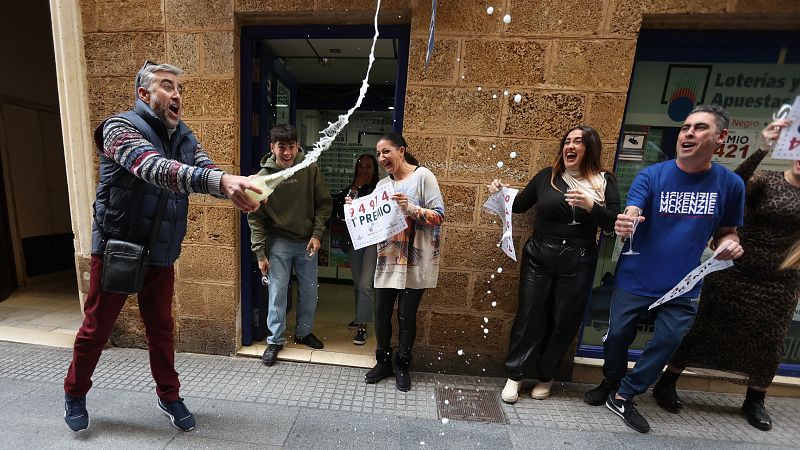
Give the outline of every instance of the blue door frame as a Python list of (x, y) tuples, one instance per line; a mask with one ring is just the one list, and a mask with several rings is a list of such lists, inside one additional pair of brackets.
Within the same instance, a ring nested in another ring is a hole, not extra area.
[[(775, 64), (779, 59), (783, 48), (790, 48), (783, 63), (800, 64), (800, 33), (793, 31), (732, 31), (710, 30), (641, 30), (638, 40), (631, 80), (632, 82), (636, 69), (636, 61), (679, 61), (689, 63), (734, 63)], [(604, 352), (602, 346), (582, 344), (583, 332), (589, 309), (587, 306), (580, 332), (577, 356), (604, 359)], [(777, 371), (778, 375), (800, 377), (800, 364), (781, 364)], [(639, 361), (642, 350), (628, 350), (628, 361)], [(626, 100), (625, 114), (627, 114), (630, 96)], [(614, 164), (616, 170), (619, 153)], [(619, 132), (619, 140), (624, 136)], [(622, 144), (618, 141), (617, 148)]]
[[(261, 96), (264, 91), (263, 86), (265, 76), (260, 76), (259, 93), (255, 94), (253, 86), (254, 63), (255, 57), (265, 55), (259, 41), (267, 39), (358, 39), (373, 38), (375, 28), (371, 25), (310, 25), (285, 27), (248, 26), (241, 29), (241, 81), (240, 174), (247, 175), (257, 172), (260, 156), (256, 158), (253, 150), (256, 145), (260, 148), (266, 148), (267, 142), (266, 115), (262, 110), (258, 139), (252, 136), (253, 120), (256, 109), (254, 94)], [(252, 313), (252, 301), (255, 295), (260, 295), (263, 289), (260, 282), (260, 274), (250, 252), (250, 233), (245, 214), (241, 216), (240, 222), (241, 303), (242, 346), (253, 344)], [(406, 25), (379, 26), (380, 38), (397, 39), (397, 75), (395, 87), (394, 122), (394, 131), (402, 132), (410, 37), (410, 27)], [(290, 114), (292, 123), (295, 119), (296, 103), (296, 86), (289, 86), (293, 93)], [(262, 68), (265, 64), (278, 74), (282, 67), (278, 64), (266, 63), (262, 61)], [(261, 100), (260, 105), (266, 104)]]

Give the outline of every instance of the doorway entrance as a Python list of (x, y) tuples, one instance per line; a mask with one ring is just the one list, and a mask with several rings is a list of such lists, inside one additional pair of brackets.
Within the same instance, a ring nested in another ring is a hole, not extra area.
[[(355, 104), (367, 67), (374, 30), (372, 26), (243, 27), (241, 44), (242, 72), (241, 174), (253, 174), (259, 170), (261, 158), (268, 152), (269, 131), (275, 124), (289, 123), (297, 127), (299, 144), (309, 150), (320, 137), (319, 132)], [(317, 163), (334, 198), (334, 209), (341, 206), (340, 191), (351, 183), (356, 160), (363, 153), (374, 154), (377, 139), (381, 134), (402, 129), (410, 30), (408, 26), (381, 26), (375, 48), (375, 58), (369, 78), (369, 88), (360, 108), (353, 115), (332, 146), (321, 155)], [(374, 362), (375, 338), (370, 327), (366, 345), (354, 345), (355, 329), (347, 328), (355, 315), (351, 272), (348, 257), (342, 246), (347, 230), (335, 212), (328, 224), (319, 254), (319, 299), (313, 333), (326, 343), (323, 351), (293, 344), (294, 316), (292, 312), (287, 313), (287, 344), (278, 359), (370, 367)], [(242, 354), (260, 356), (265, 347), (267, 307), (266, 288), (261, 285), (261, 275), (251, 252), (249, 227), (244, 216), (241, 223), (242, 273)], [(297, 300), (296, 287), (290, 290), (290, 304)]]

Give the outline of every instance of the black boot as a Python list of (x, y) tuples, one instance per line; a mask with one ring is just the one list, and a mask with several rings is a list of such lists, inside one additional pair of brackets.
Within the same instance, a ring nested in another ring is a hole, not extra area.
[(767, 412), (764, 403), (765, 392), (748, 388), (746, 398), (741, 406), (741, 410), (747, 418), (749, 424), (756, 428), (765, 431), (769, 431), (772, 427), (772, 422), (771, 418)]
[(397, 389), (403, 392), (409, 391), (411, 387), (411, 380), (409, 372), (409, 367), (411, 362), (411, 358), (410, 354), (407, 356), (400, 355), (398, 352), (397, 357), (395, 373)]
[(373, 384), (378, 382), (392, 375), (393, 374), (392, 361), (392, 349), (390, 348), (386, 350), (378, 348), (376, 351), (376, 356), (377, 364), (370, 370), (369, 370), (365, 376), (366, 383)]
[(665, 370), (660, 379), (652, 389), (652, 394), (659, 406), (669, 412), (674, 413), (678, 413), (683, 409), (683, 404), (678, 395), (676, 389), (676, 381), (680, 374), (677, 374), (668, 370)]

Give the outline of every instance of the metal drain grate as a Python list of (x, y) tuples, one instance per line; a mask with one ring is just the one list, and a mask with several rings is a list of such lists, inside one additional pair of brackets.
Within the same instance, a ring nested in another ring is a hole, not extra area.
[(437, 407), (439, 419), (446, 418), (456, 420), (496, 423), (508, 423), (499, 403), (497, 391), (480, 390), (452, 387), (437, 387), (436, 392)]

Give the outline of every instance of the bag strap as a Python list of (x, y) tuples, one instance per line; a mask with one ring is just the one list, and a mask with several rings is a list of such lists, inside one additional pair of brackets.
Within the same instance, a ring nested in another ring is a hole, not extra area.
[(167, 204), (168, 196), (169, 191), (162, 189), (159, 195), (159, 201), (151, 230), (151, 234), (150, 241), (147, 247), (148, 255), (151, 248), (155, 245), (158, 233)]

